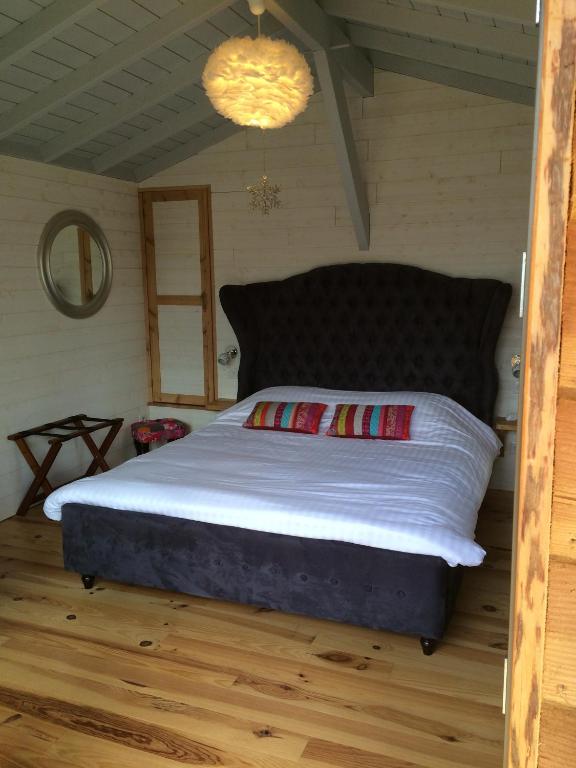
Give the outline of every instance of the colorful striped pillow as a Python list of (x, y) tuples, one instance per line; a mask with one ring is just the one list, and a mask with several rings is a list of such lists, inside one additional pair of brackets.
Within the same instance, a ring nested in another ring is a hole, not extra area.
[(312, 434), (317, 434), (322, 416), (327, 407), (324, 403), (292, 402), (260, 401), (255, 406), (250, 415), (243, 425), (245, 428), (283, 431)]
[(376, 405), (338, 404), (331, 424), (326, 434), (329, 436), (371, 439), (400, 440), (410, 440), (410, 424), (414, 405)]

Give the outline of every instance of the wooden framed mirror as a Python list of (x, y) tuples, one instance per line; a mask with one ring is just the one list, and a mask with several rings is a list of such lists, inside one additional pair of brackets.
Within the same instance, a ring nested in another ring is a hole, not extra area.
[(41, 281), (52, 304), (62, 313), (70, 317), (83, 318), (93, 315), (103, 306), (110, 292), (112, 280), (112, 263), (109, 245), (99, 225), (88, 216), (78, 211), (68, 210), (54, 216), (47, 224), (42, 233), (38, 249), (38, 262)]

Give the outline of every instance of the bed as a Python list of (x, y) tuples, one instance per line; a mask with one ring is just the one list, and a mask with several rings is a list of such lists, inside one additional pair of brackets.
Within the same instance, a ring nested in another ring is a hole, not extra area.
[[(221, 303), (237, 336), (241, 352), (237, 405), (201, 431), (95, 478), (87, 478), (58, 490), (45, 503), (46, 514), (62, 521), (65, 567), (80, 573), (87, 588), (98, 577), (252, 604), (419, 636), (425, 653), (431, 653), (444, 632), (454, 604), (463, 566), (481, 563), (482, 551), (473, 540), (475, 520), (499, 446), (490, 426), (498, 384), (493, 355), (512, 289), (496, 280), (453, 278), (411, 267), (391, 264), (351, 264), (319, 268), (281, 281), (221, 288)], [(318, 436), (251, 433), (240, 425), (255, 401), (304, 396), (322, 402), (415, 402), (413, 440), (403, 445), (324, 437), (324, 423)], [(379, 466), (387, 467), (388, 486), (403, 489), (385, 509), (388, 538), (378, 538), (382, 520), (373, 519), (381, 497)], [(436, 497), (433, 487), (445, 489)]]

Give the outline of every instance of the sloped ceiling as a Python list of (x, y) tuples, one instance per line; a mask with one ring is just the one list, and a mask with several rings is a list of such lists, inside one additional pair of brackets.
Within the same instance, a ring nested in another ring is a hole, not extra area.
[[(213, 111), (201, 88), (201, 74), (207, 54), (229, 36), (255, 34), (255, 19), (244, 0), (0, 0), (0, 153), (140, 181), (232, 134), (237, 128)], [(426, 0), (267, 0), (266, 33), (288, 38), (306, 52), (330, 51), (344, 79), (366, 96), (370, 88), (370, 72), (373, 66), (523, 103), (533, 102), (537, 48), (534, 2), (523, 0), (443, 0), (442, 5)]]

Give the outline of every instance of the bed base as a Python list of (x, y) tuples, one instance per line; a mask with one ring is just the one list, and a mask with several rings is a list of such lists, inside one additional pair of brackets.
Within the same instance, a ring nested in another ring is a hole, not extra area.
[[(436, 649), (438, 641), (432, 638), (420, 637), (420, 643), (422, 648), (423, 654), (428, 656), (433, 654)], [(82, 574), (81, 579), (85, 589), (91, 590), (95, 584), (96, 577), (91, 574)]]
[[(437, 645), (437, 640), (431, 638), (421, 637), (420, 642), (424, 655), (432, 655), (436, 649)], [(88, 574), (82, 574), (81, 579), (85, 589), (89, 590), (93, 588), (95, 584), (96, 575)]]
[(164, 516), (67, 503), (61, 511), (65, 568), (82, 574), (84, 588), (92, 589), (96, 577), (204, 597), (222, 599), (420, 637), (423, 653), (430, 655), (443, 635), (452, 611), (461, 578), (461, 568), (450, 568), (441, 558), (390, 551), (354, 544), (267, 533)]

